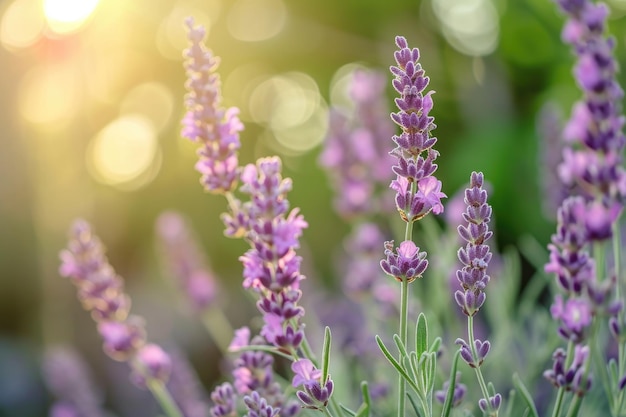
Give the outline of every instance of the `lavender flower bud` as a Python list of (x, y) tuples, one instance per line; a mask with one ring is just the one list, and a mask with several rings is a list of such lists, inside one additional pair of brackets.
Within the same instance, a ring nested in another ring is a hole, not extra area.
[[(461, 373), (457, 373), (453, 396), (452, 401), (452, 406), (455, 407), (459, 405), (462, 401), (467, 391), (466, 385), (459, 382), (460, 377)], [(444, 404), (449, 389), (450, 383), (449, 379), (443, 383), (442, 389), (435, 391), (435, 399), (442, 404)]]
[(236, 406), (235, 402), (236, 398), (234, 391), (231, 385), (226, 382), (216, 387), (211, 394), (211, 399), (214, 405), (211, 407), (210, 412), (211, 417), (232, 417), (236, 415)]
[(306, 408), (319, 409), (326, 406), (332, 394), (333, 390), (334, 384), (329, 375), (326, 381), (321, 381), (322, 374), (320, 370), (315, 368), (311, 361), (307, 359), (300, 359), (292, 363), (291, 369), (295, 373), (292, 384), (295, 387), (303, 386), (302, 390), (298, 390), (296, 394)]
[(131, 377), (137, 386), (141, 388), (146, 388), (148, 380), (159, 381), (163, 383), (167, 382), (172, 368), (172, 362), (170, 357), (160, 346), (153, 344), (147, 344), (139, 350), (132, 364), (133, 370)]
[(273, 417), (277, 415), (280, 410), (272, 407), (268, 404), (266, 399), (261, 397), (258, 392), (254, 391), (250, 395), (244, 396), (244, 402), (248, 411), (249, 412), (243, 416), (246, 417)]
[(132, 316), (128, 320), (123, 322), (111, 321), (103, 321), (98, 324), (98, 331), (103, 338), (104, 346), (104, 351), (113, 359), (119, 361), (129, 361), (145, 343), (146, 337), (143, 319), (136, 316)]
[(403, 241), (398, 248), (394, 248), (393, 241), (388, 241), (384, 243), (386, 259), (379, 262), (384, 272), (393, 277), (401, 283), (405, 280), (409, 283), (422, 276), (428, 265), (426, 258), (426, 252), (419, 252), (419, 248), (411, 241)]

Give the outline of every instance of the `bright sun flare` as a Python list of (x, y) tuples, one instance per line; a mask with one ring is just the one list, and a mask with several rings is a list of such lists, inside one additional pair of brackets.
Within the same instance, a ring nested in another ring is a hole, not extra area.
[(55, 22), (57, 23), (76, 24), (80, 25), (84, 20), (86, 20), (95, 9), (99, 1), (100, 0), (43, 0), (43, 8), (46, 18), (50, 23)]

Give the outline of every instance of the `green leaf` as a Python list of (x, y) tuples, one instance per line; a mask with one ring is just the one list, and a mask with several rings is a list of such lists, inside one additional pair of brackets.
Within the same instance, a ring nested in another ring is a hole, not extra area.
[(407, 396), (417, 416), (422, 417), (423, 417), (423, 415), (421, 411), (420, 413), (420, 409), (416, 403), (413, 397), (407, 393)]
[(330, 328), (326, 325), (325, 330), (323, 347), (322, 356), (322, 384), (325, 384), (327, 382), (329, 371), (330, 356), (331, 346), (331, 340), (332, 338)]
[(389, 351), (380, 337), (376, 334), (376, 341), (383, 354), (396, 370), (408, 383), (417, 393), (419, 390), (417, 386), (407, 373), (406, 371), (400, 364), (393, 356)]
[(453, 358), (452, 363), (449, 380), (450, 382), (442, 410), (441, 417), (449, 417), (452, 408), (453, 402), (452, 404), (456, 382), (456, 375), (459, 355), (461, 351), (457, 350)]
[(437, 337), (430, 346), (429, 351), (435, 353), (436, 355), (438, 351), (442, 342), (442, 341), (441, 337)]
[(408, 355), (406, 348), (404, 344), (400, 338), (397, 334), (393, 334), (393, 339), (402, 357), (407, 357)]
[(368, 405), (369, 406), (371, 406), (371, 397), (369, 391), (368, 382), (366, 381), (362, 381), (360, 386), (364, 403)]
[(428, 348), (428, 326), (426, 317), (424, 313), (420, 313), (417, 321), (416, 328), (416, 339), (415, 346), (416, 352), (419, 358)]
[(341, 409), (349, 415), (349, 416), (354, 417), (356, 416), (356, 412), (350, 409), (342, 404), (340, 404)]
[(522, 396), (526, 403), (530, 411), (530, 415), (533, 417), (539, 417), (533, 398), (524, 384), (517, 373), (513, 373), (513, 382), (518, 391)]
[(355, 417), (368, 417), (371, 406), (371, 397), (369, 393), (368, 385), (367, 381), (361, 381), (361, 389), (363, 400), (363, 402), (357, 411)]
[[(516, 394), (515, 390), (511, 389), (509, 393), (509, 395), (507, 403), (507, 407), (502, 417), (511, 417), (512, 415), (513, 405), (515, 401)], [(529, 408), (525, 409), (528, 410), (528, 409)]]

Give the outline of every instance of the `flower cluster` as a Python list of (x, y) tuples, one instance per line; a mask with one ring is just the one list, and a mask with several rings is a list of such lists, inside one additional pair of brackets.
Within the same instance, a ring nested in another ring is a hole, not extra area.
[(391, 184), (391, 188), (396, 192), (396, 206), (403, 220), (409, 223), (422, 218), (431, 211), (438, 215), (444, 211), (440, 199), (446, 196), (441, 191), (441, 182), (432, 176), (438, 167), (434, 162), (439, 153), (432, 148), (437, 141), (436, 137), (431, 136), (431, 131), (435, 128), (434, 119), (429, 113), (433, 106), (432, 96), (433, 92), (423, 93), (429, 82), (429, 78), (424, 75), (424, 71), (418, 61), (420, 57), (418, 48), (409, 49), (405, 38), (396, 36), (396, 44), (400, 49), (394, 53), (397, 65), (390, 68), (394, 77), (393, 86), (400, 95), (395, 101), (399, 111), (391, 114), (392, 120), (402, 128), (402, 135), (394, 135), (393, 140), (396, 145), (391, 154), (397, 158), (397, 164), (392, 168), (397, 177)]
[(322, 382), (322, 371), (316, 368), (310, 360), (306, 359), (300, 359), (292, 363), (291, 369), (295, 374), (291, 383), (295, 387), (303, 386), (303, 390), (299, 390), (296, 394), (306, 408), (317, 409), (321, 409), (327, 406), (329, 400), (332, 395), (334, 384), (328, 375), (326, 380)]
[(558, 348), (553, 355), (553, 368), (544, 372), (544, 377), (558, 388), (562, 388), (568, 391), (572, 391), (580, 396), (584, 395), (589, 389), (591, 385), (591, 378), (586, 375), (586, 364), (589, 358), (589, 346), (576, 345), (573, 357), (571, 364), (567, 365), (567, 357), (566, 353), (562, 348)]
[(157, 345), (147, 344), (143, 319), (137, 316), (129, 316), (130, 299), (124, 291), (124, 282), (115, 272), (105, 255), (103, 246), (98, 237), (93, 234), (90, 226), (86, 221), (78, 220), (72, 225), (68, 248), (61, 252), (60, 274), (70, 279), (78, 289), (78, 297), (85, 309), (90, 310), (93, 318), (98, 324), (98, 330), (104, 341), (104, 351), (112, 358), (119, 361), (130, 361), (133, 369), (133, 381), (140, 382), (146, 378), (159, 381), (166, 381), (171, 368), (171, 362), (168, 355)]
[(201, 182), (207, 191), (214, 193), (225, 193), (235, 189), (239, 172), (239, 166), (237, 152), (240, 146), (239, 133), (243, 128), (238, 116), (238, 109), (230, 108), (226, 110), (221, 107), (221, 89), (219, 75), (215, 72), (219, 63), (218, 59), (204, 45), (205, 29), (200, 26), (194, 26), (194, 20), (190, 18), (185, 21), (188, 28), (188, 36), (191, 46), (183, 52), (187, 60), (184, 65), (187, 73), (187, 93), (185, 100), (187, 111), (183, 121), (182, 136), (203, 145), (198, 152), (199, 160), (195, 167), (202, 175)]
[(563, 135), (565, 140), (576, 149), (565, 149), (563, 162), (559, 168), (562, 181), (567, 185), (575, 188), (575, 193), (584, 196), (589, 201), (594, 199), (602, 202), (607, 211), (617, 205), (620, 209), (626, 195), (626, 172), (622, 166), (622, 155), (626, 139), (623, 134), (624, 118), (621, 112), (621, 103), (623, 92), (616, 79), (617, 64), (613, 55), (615, 40), (604, 35), (608, 13), (608, 8), (603, 4), (596, 4), (588, 0), (554, 0), (569, 17), (561, 35), (564, 41), (572, 46), (577, 56), (577, 62), (574, 69), (575, 78), (584, 95), (583, 99), (574, 105), (571, 118), (564, 128)]
[(493, 234), (488, 227), (493, 209), (487, 202), (487, 192), (483, 187), (483, 173), (472, 172), (470, 182), (470, 188), (466, 189), (465, 194), (466, 212), (462, 215), (467, 224), (466, 226), (460, 225), (457, 230), (461, 238), (466, 242), (466, 246), (459, 249), (458, 257), (463, 266), (456, 275), (462, 289), (455, 292), (454, 296), (457, 303), (468, 317), (476, 314), (484, 303), (486, 296), (484, 291), (490, 278), (486, 271), (492, 255), (489, 247), (486, 243)]

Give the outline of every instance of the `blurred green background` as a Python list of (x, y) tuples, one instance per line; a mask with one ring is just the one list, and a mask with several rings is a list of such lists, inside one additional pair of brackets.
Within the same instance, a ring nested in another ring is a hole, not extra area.
[[(6, 0), (0, 3), (1, 132), (0, 171), (0, 416), (43, 416), (48, 399), (39, 379), (39, 358), (44, 347), (60, 343), (76, 344), (99, 375), (119, 366), (103, 356), (94, 325), (75, 299), (73, 286), (58, 276), (58, 253), (65, 245), (68, 226), (76, 216), (89, 220), (107, 246), (110, 260), (127, 282), (136, 313), (147, 317), (150, 339), (166, 344), (173, 339), (189, 354), (205, 381), (218, 371), (215, 346), (172, 293), (172, 285), (160, 270), (154, 239), (154, 221), (163, 210), (175, 209), (188, 216), (231, 300), (237, 299), (241, 268), (235, 259), (246, 249), (242, 242), (224, 239), (219, 215), (225, 208), (223, 199), (204, 194), (194, 169), (196, 145), (179, 138), (180, 120), (183, 114), (184, 76), (181, 51), (186, 46), (183, 19), (190, 14), (208, 29), (207, 45), (220, 57), (225, 106), (239, 106), (244, 124), (241, 159), (244, 164), (264, 155), (277, 154), (284, 159), (285, 175), (293, 178), (292, 206), (299, 206), (310, 225), (304, 236), (304, 255), (316, 278), (333, 287), (333, 252), (349, 228), (332, 210), (327, 176), (316, 163), (326, 133), (328, 107), (345, 104), (346, 74), (359, 65), (384, 71), (393, 63), (394, 36), (402, 35), (422, 51), (422, 61), (434, 90), (437, 148), (441, 152), (438, 174), (449, 197), (465, 184), (472, 170), (482, 170), (491, 184), (499, 246), (515, 245), (523, 235), (532, 235), (545, 246), (554, 227), (541, 211), (539, 138), (536, 133), (536, 115), (544, 103), (554, 101), (566, 115), (579, 94), (571, 75), (573, 57), (558, 37), (564, 20), (550, 0), (426, 0), (422, 1), (324, 0)], [(626, 57), (626, 0), (612, 0), (610, 28), (618, 42), (617, 52), (619, 63)], [(225, 310), (240, 325), (254, 309), (227, 302)], [(390, 106), (394, 94), (388, 89)]]

